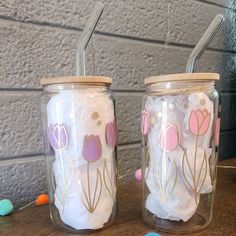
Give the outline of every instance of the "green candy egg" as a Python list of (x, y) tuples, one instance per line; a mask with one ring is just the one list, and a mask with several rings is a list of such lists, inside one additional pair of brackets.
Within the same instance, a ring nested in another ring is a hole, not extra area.
[(0, 216), (5, 216), (9, 214), (13, 211), (14, 208), (12, 203), (11, 201), (7, 199), (4, 199), (0, 201)]

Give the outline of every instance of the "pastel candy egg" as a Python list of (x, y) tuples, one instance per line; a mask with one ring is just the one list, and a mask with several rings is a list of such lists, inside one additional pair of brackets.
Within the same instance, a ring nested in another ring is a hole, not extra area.
[(9, 214), (13, 211), (14, 208), (12, 203), (11, 201), (7, 199), (4, 199), (0, 201), (0, 216), (5, 216)]
[(160, 234), (154, 232), (150, 232), (144, 235), (145, 236), (160, 236)]
[(142, 179), (142, 173), (141, 169), (137, 169), (135, 172), (135, 177), (137, 181), (141, 181)]
[(45, 205), (49, 203), (49, 199), (47, 194), (42, 194), (38, 196), (35, 201), (36, 206)]

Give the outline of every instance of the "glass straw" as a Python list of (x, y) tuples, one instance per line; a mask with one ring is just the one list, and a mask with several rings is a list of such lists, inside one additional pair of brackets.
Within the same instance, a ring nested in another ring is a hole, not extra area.
[(86, 74), (85, 65), (85, 51), (90, 40), (95, 29), (100, 18), (104, 8), (104, 4), (100, 3), (102, 2), (97, 2), (94, 7), (90, 17), (84, 29), (80, 38), (80, 40), (77, 53), (76, 56), (76, 75), (80, 76), (84, 76)]
[(187, 62), (186, 69), (186, 73), (193, 73), (195, 69), (195, 65), (197, 60), (201, 57), (202, 54), (214, 37), (222, 25), (225, 19), (223, 15), (219, 14), (213, 19), (213, 20), (203, 35), (196, 45), (191, 54)]

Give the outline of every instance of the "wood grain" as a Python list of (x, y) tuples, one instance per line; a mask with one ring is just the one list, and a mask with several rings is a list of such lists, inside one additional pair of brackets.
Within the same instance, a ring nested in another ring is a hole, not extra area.
[[(218, 168), (218, 177), (216, 198), (214, 210), (214, 214), (212, 222), (208, 228), (198, 233), (193, 234), (196, 236), (215, 236), (226, 235), (231, 236), (236, 235), (236, 168)], [(141, 212), (141, 183), (132, 182), (125, 185), (120, 186), (119, 191), (119, 213), (113, 225), (104, 230), (90, 234), (92, 236), (140, 236), (146, 233), (155, 231), (143, 222)], [(3, 217), (0, 218), (0, 236), (33, 236), (37, 235), (48, 236), (63, 236), (76, 235), (74, 234), (70, 234), (62, 231), (52, 224), (49, 215), (48, 206), (37, 207), (33, 206), (20, 211), (16, 211), (9, 216)], [(158, 232), (162, 235), (176, 235), (174, 234), (169, 234)], [(229, 160), (228, 165), (232, 164)], [(221, 166), (225, 163), (221, 162)]]

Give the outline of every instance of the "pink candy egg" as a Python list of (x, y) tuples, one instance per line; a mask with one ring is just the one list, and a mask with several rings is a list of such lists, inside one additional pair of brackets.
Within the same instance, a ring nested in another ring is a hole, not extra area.
[(142, 179), (142, 172), (140, 168), (136, 170), (135, 173), (135, 177), (137, 181), (141, 181)]

